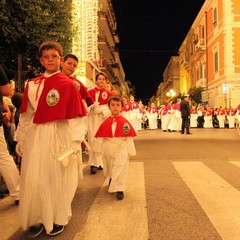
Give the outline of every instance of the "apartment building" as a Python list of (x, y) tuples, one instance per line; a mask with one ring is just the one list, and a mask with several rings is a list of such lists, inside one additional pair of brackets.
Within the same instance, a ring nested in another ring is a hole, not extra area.
[(180, 93), (179, 80), (179, 56), (172, 56), (167, 66), (164, 71), (163, 76), (163, 81), (158, 87), (158, 89), (156, 95), (156, 103), (158, 106), (164, 103), (165, 103), (171, 98), (179, 94)]
[(240, 102), (240, 0), (206, 0), (191, 27), (179, 50), (180, 64), (180, 79), (179, 84), (181, 93), (187, 93), (190, 87), (196, 86), (198, 87), (202, 86), (205, 90), (202, 95), (202, 101), (208, 103), (210, 107), (217, 107), (221, 106), (226, 107), (237, 107)]
[(108, 79), (119, 93), (129, 95), (129, 88), (127, 83), (125, 80), (125, 74), (121, 62), (118, 50), (117, 51), (116, 45), (119, 41), (119, 37), (117, 31), (117, 24), (113, 7), (112, 8), (111, 0), (93, 0), (89, 1), (83, 0), (74, 0), (72, 4), (73, 41), (73, 53), (78, 56), (80, 62), (78, 70), (76, 72), (77, 77), (88, 87), (95, 86), (95, 77), (98, 72), (104, 72), (107, 76)]

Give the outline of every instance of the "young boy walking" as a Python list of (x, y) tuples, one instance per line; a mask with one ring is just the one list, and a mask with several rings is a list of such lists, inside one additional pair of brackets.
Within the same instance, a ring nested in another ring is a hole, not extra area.
[(20, 223), (23, 229), (28, 231), (29, 238), (34, 238), (41, 234), (44, 228), (49, 236), (53, 236), (62, 232), (72, 216), (71, 205), (78, 183), (78, 177), (77, 160), (72, 153), (64, 163), (58, 160), (59, 158), (72, 150), (75, 154), (81, 151), (81, 142), (84, 138), (85, 128), (81, 117), (86, 115), (85, 109), (81, 107), (81, 100), (77, 89), (75, 85), (70, 79), (60, 72), (60, 64), (63, 53), (63, 49), (59, 43), (52, 41), (42, 42), (39, 48), (39, 53), (40, 61), (45, 69), (45, 73), (34, 79), (28, 82), (23, 95), (19, 124), (16, 132), (15, 139), (18, 142), (16, 148), (17, 153), (22, 156), (21, 175), (20, 210)]
[(109, 183), (109, 187), (108, 191), (111, 193), (116, 191), (116, 196), (118, 200), (122, 200), (124, 197), (124, 190), (125, 190), (128, 173), (129, 155), (133, 156), (137, 154), (136, 153), (133, 138), (137, 135), (131, 124), (128, 120), (121, 116), (121, 112), (123, 105), (123, 101), (122, 97), (116, 95), (109, 98), (108, 102), (108, 106), (111, 112), (111, 116), (106, 119), (100, 126), (95, 136), (96, 138), (93, 149), (94, 152), (102, 153), (103, 159), (104, 170), (105, 176), (108, 176), (110, 178)]

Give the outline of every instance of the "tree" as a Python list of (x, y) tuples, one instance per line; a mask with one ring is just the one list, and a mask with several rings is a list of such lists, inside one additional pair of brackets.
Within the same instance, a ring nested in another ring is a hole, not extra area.
[(21, 82), (23, 75), (21, 71), (26, 70), (28, 65), (34, 66), (36, 69), (40, 69), (40, 65), (37, 59), (37, 51), (39, 44), (45, 40), (55, 40), (60, 42), (63, 46), (66, 52), (69, 52), (71, 48), (71, 9), (71, 1), (67, 0), (63, 1), (59, 0), (37, 0), (33, 1), (29, 0), (8, 0), (6, 1), (2, 1), (0, 5), (0, 20), (1, 24), (0, 35), (0, 60), (3, 64), (7, 73), (10, 78), (16, 78), (17, 74), (18, 83), (22, 85)]
[(201, 103), (202, 95), (203, 90), (204, 92), (204, 88), (202, 87), (195, 87), (197, 86), (190, 88), (189, 91), (190, 96), (193, 102), (197, 105), (200, 103)]

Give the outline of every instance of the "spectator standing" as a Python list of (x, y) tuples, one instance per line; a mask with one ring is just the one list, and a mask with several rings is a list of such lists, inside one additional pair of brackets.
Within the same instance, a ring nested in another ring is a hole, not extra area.
[(8, 105), (3, 101), (3, 95), (7, 95), (11, 94), (11, 88), (4, 70), (0, 63), (0, 172), (4, 179), (8, 189), (11, 197), (15, 200), (15, 204), (18, 205), (19, 201), (20, 185), (20, 178), (18, 170), (13, 158), (9, 153), (6, 141), (4, 134), (3, 124), (5, 123), (5, 124), (11, 119), (6, 116), (2, 113), (7, 109), (8, 109)]
[(182, 120), (181, 134), (185, 134), (184, 133), (186, 127), (186, 134), (191, 134), (190, 131), (190, 111), (189, 98), (189, 94), (187, 94), (183, 100), (182, 100), (180, 104), (180, 108)]

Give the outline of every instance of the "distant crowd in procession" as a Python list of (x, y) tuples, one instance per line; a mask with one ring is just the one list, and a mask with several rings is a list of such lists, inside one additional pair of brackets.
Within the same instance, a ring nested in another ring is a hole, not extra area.
[[(54, 41), (47, 41), (40, 44), (38, 52), (40, 61), (46, 72), (36, 76), (31, 76), (27, 81), (24, 93), (14, 93), (13, 85), (7, 92), (8, 81), (6, 75), (0, 65), (0, 163), (0, 173), (6, 183), (10, 195), (19, 207), (20, 223), (23, 230), (27, 232), (30, 239), (39, 236), (45, 229), (46, 235), (53, 236), (61, 233), (67, 225), (72, 215), (71, 206), (78, 184), (78, 178), (83, 178), (82, 167), (82, 151), (88, 151), (89, 174), (94, 175), (103, 170), (104, 174), (109, 180), (108, 193), (114, 193), (118, 201), (123, 199), (127, 181), (129, 157), (136, 155), (133, 139), (140, 130), (147, 129), (151, 130), (160, 129), (165, 132), (183, 132), (186, 124), (186, 134), (190, 134), (189, 128), (234, 128), (240, 120), (240, 105), (236, 108), (222, 108), (212, 109), (205, 105), (195, 105), (188, 100), (177, 99), (174, 103), (171, 99), (166, 105), (156, 106), (153, 101), (147, 106), (140, 101), (136, 101), (133, 95), (127, 96), (121, 96), (118, 90), (114, 88), (103, 72), (96, 73), (95, 87), (88, 88), (73, 75), (78, 65), (78, 57), (70, 53), (64, 56), (62, 46)], [(184, 116), (182, 105), (183, 101), (187, 111)]]
[[(182, 99), (178, 98), (173, 103), (173, 100), (169, 100), (167, 104), (163, 104), (157, 107), (152, 101), (148, 106), (143, 105), (142, 101), (134, 102), (131, 99), (134, 97), (130, 97), (130, 101), (125, 103), (122, 114), (135, 126), (136, 131), (147, 129), (151, 130), (156, 129), (160, 129), (164, 132), (181, 132), (182, 120), (182, 112), (181, 114), (180, 106)], [(211, 108), (206, 104), (195, 104), (191, 102), (191, 99), (189, 99), (190, 115), (189, 113), (190, 127), (193, 128), (237, 128), (240, 121), (240, 104), (234, 108), (230, 107), (228, 108), (224, 108), (220, 106), (219, 108)]]

